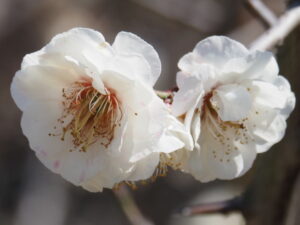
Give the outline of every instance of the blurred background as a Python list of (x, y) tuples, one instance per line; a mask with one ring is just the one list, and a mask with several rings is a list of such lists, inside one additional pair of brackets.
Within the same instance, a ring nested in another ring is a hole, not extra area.
[[(38, 0), (0, 0), (0, 125), (0, 225), (62, 225), (66, 224), (79, 225), (131, 225), (123, 211), (117, 198), (111, 190), (106, 190), (102, 193), (89, 193), (64, 181), (60, 176), (53, 174), (40, 163), (30, 149), (20, 127), (20, 113), (10, 96), (10, 84), (15, 72), (19, 69), (23, 56), (41, 48), (56, 34), (78, 26), (93, 28), (103, 33), (108, 42), (112, 42), (116, 34), (122, 30), (133, 32), (154, 46), (162, 59), (162, 74), (156, 86), (157, 89), (163, 90), (174, 86), (178, 60), (184, 54), (192, 50), (197, 42), (209, 35), (226, 35), (248, 45), (266, 30), (263, 24), (249, 12), (242, 1), (236, 0)], [(156, 182), (141, 186), (136, 190), (131, 192), (143, 215), (154, 224), (163, 225), (228, 225), (242, 225), (247, 223), (240, 212), (189, 217), (177, 217), (173, 215), (178, 208), (188, 205), (229, 199), (238, 195), (254, 183), (263, 166), (271, 170), (276, 157), (291, 148), (299, 148), (299, 135), (295, 129), (290, 128), (284, 141), (269, 152), (259, 156), (252, 170), (243, 177), (233, 181), (220, 181), (203, 184), (195, 180), (189, 175), (172, 170), (167, 177), (159, 178)], [(263, 2), (277, 15), (281, 15), (286, 9), (285, 0), (267, 0)], [(296, 111), (291, 118), (299, 126)], [(271, 183), (265, 182), (264, 190), (270, 188)], [(293, 90), (298, 93), (297, 85), (292, 83)], [(296, 157), (290, 164), (297, 165)], [(270, 197), (276, 199), (277, 195)], [(275, 212), (280, 213), (281, 208)], [(291, 196), (289, 191), (286, 195)]]

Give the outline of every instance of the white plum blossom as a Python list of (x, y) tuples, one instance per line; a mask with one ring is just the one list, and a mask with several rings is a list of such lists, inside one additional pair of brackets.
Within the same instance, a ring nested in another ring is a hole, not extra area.
[(177, 83), (180, 90), (174, 95), (173, 114), (182, 119), (186, 127), (192, 134), (195, 146), (193, 151), (179, 150), (176, 154), (172, 153), (175, 159), (182, 164), (181, 169), (192, 174), (197, 179), (203, 182), (207, 182), (216, 179), (232, 179), (243, 175), (251, 166), (257, 154), (267, 151), (272, 145), (280, 141), (284, 135), (286, 127), (286, 120), (293, 109), (295, 104), (295, 98), (290, 89), (289, 82), (283, 77), (278, 75), (279, 71), (277, 63), (271, 52), (250, 51), (241, 44), (228, 38), (220, 36), (212, 36), (198, 43), (193, 51), (183, 56), (178, 63), (180, 70), (177, 75)]
[(170, 115), (169, 110), (152, 88), (161, 73), (161, 64), (157, 53), (152, 46), (133, 34), (125, 32), (120, 32), (112, 45), (108, 44), (101, 33), (91, 29), (83, 28), (75, 28), (56, 36), (44, 47), (40, 50), (24, 57), (20, 70), (16, 73), (11, 86), (11, 93), (16, 104), (23, 112), (21, 124), (24, 135), (28, 138), (30, 146), (35, 152), (38, 158), (52, 171), (61, 175), (67, 180), (90, 191), (100, 191), (104, 188), (111, 188), (123, 181), (134, 181), (151, 177), (159, 163), (160, 153), (168, 153), (183, 147), (184, 143), (174, 136), (188, 136), (183, 125)]

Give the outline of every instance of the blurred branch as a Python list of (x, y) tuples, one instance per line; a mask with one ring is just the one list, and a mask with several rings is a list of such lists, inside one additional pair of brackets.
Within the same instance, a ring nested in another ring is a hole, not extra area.
[(145, 218), (143, 216), (135, 202), (135, 201), (132, 196), (128, 189), (128, 186), (124, 185), (126, 184), (121, 184), (118, 189), (114, 190), (114, 192), (119, 201), (124, 212), (131, 223), (133, 225), (154, 225), (154, 224)]
[(275, 25), (277, 21), (277, 18), (275, 14), (260, 0), (246, 0), (246, 4), (252, 13), (259, 17), (263, 24), (267, 27), (271, 27)]
[(253, 50), (268, 50), (270, 49), (277, 44), (284, 40), (284, 39), (300, 22), (300, 6), (292, 9), (286, 12), (278, 21), (272, 28), (263, 34), (250, 45), (250, 49)]
[(298, 174), (293, 190), (291, 197), (291, 201), (289, 206), (288, 213), (286, 218), (285, 225), (297, 225), (300, 220), (299, 208), (300, 206), (300, 172), (298, 172)]
[(217, 213), (227, 213), (233, 211), (240, 211), (242, 207), (242, 201), (243, 203), (242, 197), (237, 197), (235, 198), (223, 201), (210, 203), (201, 204), (192, 206), (188, 206), (181, 209), (174, 215), (178, 216), (190, 216), (202, 214)]

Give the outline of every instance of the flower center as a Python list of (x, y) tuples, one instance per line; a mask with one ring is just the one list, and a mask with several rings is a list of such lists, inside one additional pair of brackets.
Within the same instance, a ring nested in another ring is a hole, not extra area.
[(247, 120), (247, 118), (245, 118), (240, 121), (223, 121), (219, 116), (217, 111), (221, 109), (219, 107), (212, 104), (210, 100), (211, 99), (213, 95), (213, 91), (210, 92), (204, 96), (201, 113), (201, 119), (202, 121), (207, 120), (211, 120), (212, 122), (214, 121), (218, 123), (220, 127), (224, 131), (226, 131), (227, 127), (233, 127), (231, 128), (241, 129), (245, 128), (243, 122)]
[[(247, 125), (248, 117), (244, 118), (238, 121), (224, 121), (219, 117), (218, 112), (219, 108), (211, 103), (210, 99), (214, 94), (211, 92), (204, 97), (201, 113), (201, 120), (203, 125), (203, 129), (206, 129), (206, 134), (210, 134), (213, 139), (221, 144), (224, 148), (224, 154), (225, 156), (219, 156), (221, 162), (226, 159), (225, 155), (230, 155), (232, 151), (236, 151), (240, 148), (236, 147), (240, 145), (248, 144), (248, 142), (252, 140), (248, 133), (248, 129)], [(214, 158), (217, 158), (217, 152), (214, 150), (212, 151)], [(231, 159), (227, 159), (228, 162)], [(238, 145), (235, 144), (238, 143)]]
[(107, 94), (102, 94), (92, 87), (91, 82), (87, 81), (82, 81), (80, 82), (75, 82), (70, 88), (62, 90), (64, 101), (63, 100), (64, 110), (64, 115), (59, 121), (64, 124), (64, 118), (65, 118), (71, 115), (72, 119), (63, 129), (61, 140), (65, 140), (65, 136), (68, 132), (72, 135), (74, 147), (80, 151), (86, 152), (87, 148), (94, 143), (98, 141), (103, 146), (107, 148), (114, 138), (114, 132), (116, 127), (121, 125), (120, 123), (122, 119), (122, 110), (118, 99), (113, 91), (109, 89), (106, 89)]

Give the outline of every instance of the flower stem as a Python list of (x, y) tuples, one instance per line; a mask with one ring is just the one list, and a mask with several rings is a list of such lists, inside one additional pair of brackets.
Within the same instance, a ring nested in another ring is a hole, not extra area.
[(154, 224), (144, 217), (140, 211), (133, 197), (128, 189), (128, 186), (124, 184), (121, 184), (119, 188), (114, 190), (114, 192), (121, 205), (122, 208), (128, 219), (131, 223), (133, 225), (154, 225)]
[(217, 202), (207, 203), (191, 206), (187, 206), (179, 210), (178, 211), (175, 215), (182, 216), (190, 216), (202, 214), (217, 213), (227, 213), (233, 211), (241, 211), (243, 203), (243, 198), (239, 196), (235, 198), (223, 201)]

